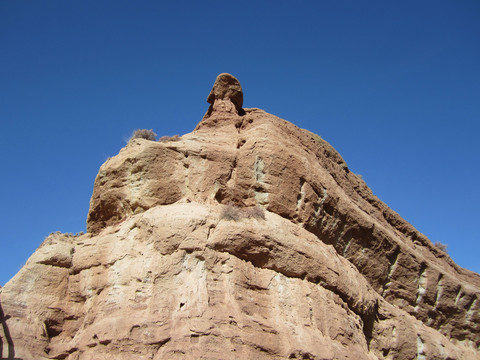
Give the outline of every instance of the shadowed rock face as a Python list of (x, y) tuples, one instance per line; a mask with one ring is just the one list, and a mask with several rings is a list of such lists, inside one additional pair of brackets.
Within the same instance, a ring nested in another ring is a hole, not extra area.
[(141, 356), (147, 359), (288, 359), (480, 359), (479, 275), (459, 267), (443, 252), (434, 247), (429, 240), (373, 195), (365, 183), (351, 172), (342, 158), (323, 138), (258, 109), (242, 109), (240, 84), (232, 75), (220, 74), (209, 96), (210, 109), (194, 131), (175, 141), (161, 143), (140, 139), (132, 140), (120, 153), (103, 164), (96, 178), (87, 223), (89, 233), (79, 237), (57, 234), (49, 236), (15, 277), (1, 290), (0, 298), (15, 355), (28, 359), (128, 359)]

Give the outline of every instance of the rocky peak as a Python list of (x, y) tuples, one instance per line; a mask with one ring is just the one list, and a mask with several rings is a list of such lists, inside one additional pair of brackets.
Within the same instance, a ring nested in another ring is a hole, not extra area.
[(260, 109), (243, 109), (243, 92), (238, 80), (228, 74), (219, 75), (208, 98), (209, 110), (193, 132), (168, 141), (133, 140), (115, 156), (103, 164), (95, 180), (87, 222), (88, 234), (77, 237), (52, 233), (17, 274), (1, 291), (1, 303), (8, 321), (3, 321), (18, 355), (34, 359), (127, 359), (140, 356), (151, 359), (211, 358), (216, 359), (352, 359), (401, 359), (480, 359), (480, 276), (457, 266), (446, 253), (434, 247), (428, 239), (372, 194), (364, 181), (349, 171), (344, 159), (324, 139)]
[(242, 107), (243, 105), (243, 93), (242, 88), (238, 80), (233, 76), (227, 73), (223, 73), (218, 75), (214, 84), (207, 98), (207, 102), (211, 104), (208, 109), (202, 120), (194, 130), (198, 130), (204, 127), (217, 127), (217, 123), (233, 122), (237, 128), (242, 122), (242, 116), (246, 114)]
[(238, 80), (230, 74), (226, 73), (218, 75), (211, 91), (206, 101), (211, 104), (209, 111), (210, 113), (219, 112), (227, 112), (239, 114), (243, 113), (242, 107), (243, 103), (243, 93), (242, 88)]

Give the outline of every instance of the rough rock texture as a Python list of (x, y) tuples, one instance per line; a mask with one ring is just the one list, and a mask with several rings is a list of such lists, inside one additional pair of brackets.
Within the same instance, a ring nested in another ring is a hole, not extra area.
[[(49, 236), (15, 277), (0, 290), (3, 357), (30, 359), (402, 359), (480, 359), (480, 276), (457, 266), (447, 255), (374, 196), (364, 182), (352, 173), (338, 153), (318, 136), (258, 109), (242, 109), (241, 86), (232, 75), (220, 74), (208, 99), (212, 106), (194, 131), (175, 141), (161, 143), (136, 138), (102, 166), (96, 179), (87, 222), (88, 233), (79, 237), (57, 234)], [(226, 210), (238, 213), (228, 217)]]
[(211, 104), (204, 118), (211, 116), (214, 112), (217, 116), (222, 113), (231, 113), (243, 115), (244, 113), (242, 108), (243, 102), (243, 93), (242, 88), (238, 80), (233, 76), (226, 73), (222, 73), (217, 77), (212, 89), (206, 101)]

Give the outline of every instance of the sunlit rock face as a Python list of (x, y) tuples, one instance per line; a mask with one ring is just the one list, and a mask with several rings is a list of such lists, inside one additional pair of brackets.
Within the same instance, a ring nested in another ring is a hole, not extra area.
[(323, 138), (258, 109), (243, 109), (243, 91), (237, 79), (228, 74), (220, 74), (208, 98), (210, 108), (192, 133), (163, 142), (135, 139), (101, 167), (94, 184), (85, 235), (75, 236), (56, 233), (47, 238), (13, 279), (1, 289), (0, 358), (47, 359), (480, 359), (479, 275), (460, 268), (441, 250), (373, 195), (365, 183), (349, 170), (341, 156)]

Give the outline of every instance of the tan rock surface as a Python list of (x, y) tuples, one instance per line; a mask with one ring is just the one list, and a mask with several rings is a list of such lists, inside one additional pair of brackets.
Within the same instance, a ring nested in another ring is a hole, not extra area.
[(350, 263), (304, 228), (268, 211), (265, 219), (243, 218), (237, 222), (221, 219), (221, 206), (195, 203), (179, 203), (155, 207), (141, 214), (134, 215), (120, 224), (106, 229), (96, 236), (86, 235), (74, 238), (57, 234), (50, 236), (16, 276), (2, 290), (2, 306), (12, 317), (8, 322), (14, 341), (17, 356), (28, 359), (45, 358), (92, 359), (104, 358), (187, 359), (201, 358), (228, 359), (248, 358), (253, 359), (310, 358), (315, 359), (375, 359), (387, 354), (394, 359), (414, 359), (421, 349), (432, 358), (468, 358), (468, 350), (454, 345), (445, 337), (383, 299)]
[[(242, 87), (232, 75), (220, 74), (209, 96), (210, 108), (193, 133), (182, 136), (180, 140), (160, 143), (136, 138), (102, 166), (96, 178), (87, 221), (88, 234), (78, 237), (54, 234), (47, 238), (16, 276), (0, 290), (3, 313), (2, 353), (25, 359), (447, 359), (480, 359), (479, 275), (458, 267), (447, 255), (374, 196), (364, 182), (349, 171), (341, 156), (322, 138), (258, 109), (243, 109)], [(237, 211), (237, 221), (229, 220), (224, 210)], [(253, 214), (265, 208), (265, 219)]]

